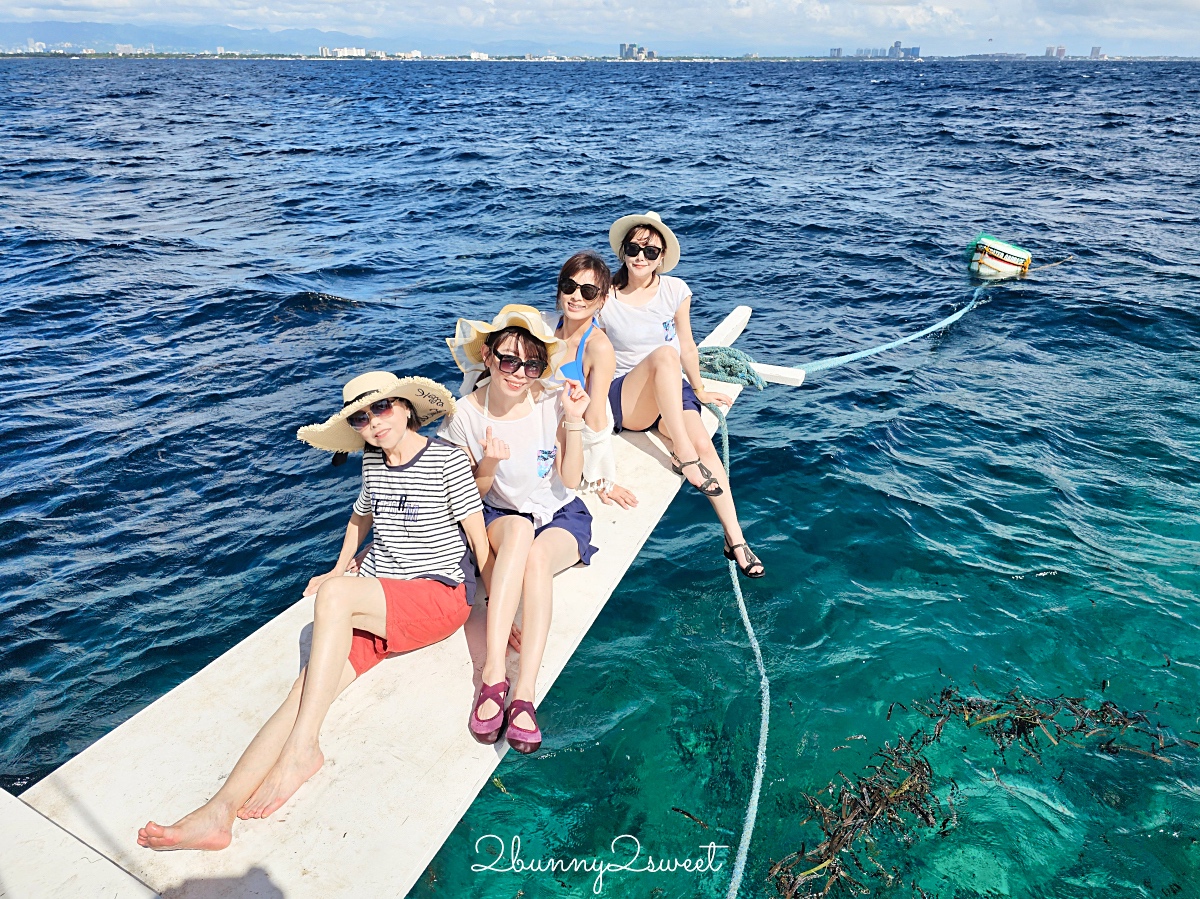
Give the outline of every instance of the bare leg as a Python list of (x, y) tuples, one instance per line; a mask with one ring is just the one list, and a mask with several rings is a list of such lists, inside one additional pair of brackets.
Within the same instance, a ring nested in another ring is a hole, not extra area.
[[(723, 490), (721, 495), (709, 497), (724, 531), (728, 545), (744, 543), (744, 536), (738, 520), (729, 480), (720, 457), (703, 423), (701, 414), (687, 409), (682, 415), (689, 440), (701, 461), (713, 473)], [(679, 445), (674, 433), (664, 428), (665, 421), (660, 424), (660, 429), (671, 440), (674, 447)], [(739, 547), (735, 552), (741, 566), (747, 565), (744, 548)]]
[[(523, 588), (523, 601), (524, 605), (520, 665), (517, 681), (513, 688), (512, 695), (514, 699), (535, 700), (537, 679), (552, 617), (553, 575), (580, 561), (577, 540), (563, 528), (551, 527), (542, 532), (534, 541), (528, 552), (524, 573)], [(528, 730), (534, 728), (534, 723), (524, 711), (512, 720), (517, 727)]]
[[(156, 850), (178, 849), (220, 850), (227, 847), (231, 840), (231, 830), (237, 811), (258, 786), (274, 765), (293, 726), (299, 708), (307, 668), (297, 679), (287, 698), (254, 738), (217, 794), (204, 805), (171, 826), (162, 826), (152, 821), (138, 831), (138, 844)], [(354, 669), (346, 661), (339, 684), (339, 693), (354, 680)]]
[[(138, 844), (151, 849), (223, 849), (230, 843), (233, 820), (252, 795), (276, 769), (297, 725), (302, 708), (321, 698), (310, 695), (312, 686), (333, 680), (333, 694), (325, 702), (325, 711), (335, 697), (355, 679), (355, 673), (347, 660), (349, 640), (354, 627), (386, 635), (386, 610), (379, 581), (367, 578), (338, 578), (323, 584), (318, 594), (313, 632), (313, 647), (308, 666), (298, 678), (288, 696), (247, 747), (223, 786), (211, 800), (173, 825), (165, 827), (152, 821), (139, 830)], [(346, 630), (346, 650), (339, 656), (330, 656), (330, 630)], [(351, 615), (348, 624), (340, 615), (330, 615), (330, 606), (347, 605), (347, 597), (366, 611)], [(371, 601), (371, 585), (377, 593), (378, 605)]]
[[(627, 374), (622, 384), (621, 399), (624, 426), (636, 430), (648, 428), (661, 416), (660, 430), (671, 435), (674, 451), (681, 461), (686, 462), (697, 458), (696, 450), (684, 421), (682, 403), (683, 378), (679, 354), (673, 347), (665, 346), (652, 352)], [(683, 474), (695, 487), (705, 480), (695, 466), (687, 466)]]
[(237, 812), (243, 818), (267, 817), (284, 804), (302, 784), (320, 769), (324, 760), (319, 745), (319, 731), (330, 706), (340, 691), (355, 627), (386, 637), (386, 604), (380, 582), (374, 578), (334, 578), (321, 585), (315, 603), (313, 638), (307, 674), (294, 724), (273, 766), (256, 790)]
[[(488, 536), (494, 552), (490, 579), (486, 633), (487, 650), (482, 675), (483, 684), (494, 684), (503, 682), (506, 676), (506, 654), (512, 626), (520, 602), (527, 556), (533, 543), (533, 524), (519, 515), (506, 515), (495, 520), (488, 528)], [(489, 698), (478, 708), (477, 717), (484, 721), (500, 712), (499, 705)]]

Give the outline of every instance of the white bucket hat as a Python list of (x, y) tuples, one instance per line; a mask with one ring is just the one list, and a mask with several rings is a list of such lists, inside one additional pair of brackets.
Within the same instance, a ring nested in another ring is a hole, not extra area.
[(676, 236), (662, 221), (658, 213), (651, 211), (644, 214), (627, 215), (616, 220), (610, 228), (609, 235), (610, 247), (623, 262), (622, 243), (632, 228), (642, 225), (652, 227), (662, 235), (665, 243), (664, 252), (658, 272), (662, 274), (670, 271), (678, 264), (681, 254), (680, 243)]
[(376, 371), (361, 375), (348, 382), (343, 389), (343, 408), (323, 423), (310, 425), (300, 428), (297, 433), (298, 439), (316, 448), (337, 453), (361, 452), (365, 445), (365, 439), (348, 422), (348, 417), (355, 412), (365, 408), (378, 399), (400, 397), (413, 405), (420, 427), (455, 411), (455, 400), (448, 389), (434, 381), (421, 377), (400, 378), (389, 372)]

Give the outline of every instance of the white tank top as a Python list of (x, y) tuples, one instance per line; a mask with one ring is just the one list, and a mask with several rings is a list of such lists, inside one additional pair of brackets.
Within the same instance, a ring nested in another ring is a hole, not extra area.
[[(533, 408), (523, 418), (504, 421), (493, 419), (467, 399), (458, 402), (455, 414), (445, 419), (439, 428), (438, 435), (449, 442), (467, 449), (477, 464), (483, 457), (483, 444), (488, 426), (492, 428), (493, 435), (509, 444), (510, 458), (498, 462), (491, 489), (482, 499), (491, 506), (533, 515), (535, 527), (540, 527), (550, 521), (556, 512), (575, 498), (575, 494), (564, 485), (558, 472), (556, 434), (562, 414), (561, 391), (542, 390), (536, 401), (531, 400)], [(477, 392), (481, 401), (486, 401), (486, 384)]]
[(683, 279), (667, 275), (660, 276), (658, 291), (646, 306), (635, 307), (618, 300), (615, 288), (596, 318), (613, 344), (616, 358), (616, 378), (626, 374), (657, 348), (665, 345), (680, 350), (680, 344), (676, 333), (675, 316), (679, 306), (692, 294)]

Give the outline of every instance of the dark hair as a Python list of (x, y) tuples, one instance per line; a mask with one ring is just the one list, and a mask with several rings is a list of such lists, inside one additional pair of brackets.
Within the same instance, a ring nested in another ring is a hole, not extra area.
[(591, 272), (594, 276), (596, 285), (600, 290), (600, 296), (607, 298), (612, 286), (612, 275), (608, 266), (598, 254), (591, 250), (584, 250), (574, 254), (565, 262), (560, 270), (556, 284), (556, 306), (558, 302), (558, 291), (557, 286), (564, 278), (572, 278), (582, 272)]
[(621, 266), (612, 278), (612, 285), (619, 289), (624, 289), (628, 284), (629, 273), (628, 268), (624, 261), (623, 250), (624, 243), (630, 240), (640, 232), (647, 232), (651, 235), (657, 236), (664, 251), (667, 245), (664, 235), (650, 224), (638, 224), (629, 229), (622, 239), (618, 255), (622, 262)]
[(526, 329), (519, 326), (510, 326), (491, 333), (485, 338), (484, 345), (493, 352), (510, 337), (517, 340), (519, 349), (527, 359), (536, 359), (542, 363), (543, 367), (548, 366), (549, 362), (548, 350), (545, 343), (535, 337)]

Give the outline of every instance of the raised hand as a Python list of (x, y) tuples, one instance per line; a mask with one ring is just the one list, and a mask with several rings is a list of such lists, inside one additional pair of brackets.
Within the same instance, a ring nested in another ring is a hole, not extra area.
[(562, 393), (562, 402), (564, 410), (564, 416), (566, 420), (577, 421), (581, 420), (590, 402), (590, 398), (579, 382), (574, 380), (567, 380)]
[(483, 454), (484, 460), (490, 460), (493, 464), (510, 458), (510, 447), (505, 441), (493, 436), (493, 430), (491, 426), (488, 426), (485, 433), (485, 437), (483, 443)]

